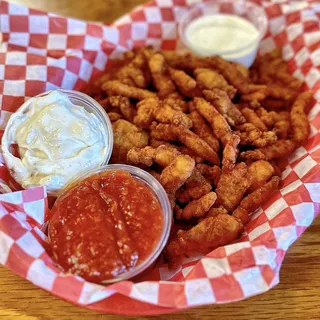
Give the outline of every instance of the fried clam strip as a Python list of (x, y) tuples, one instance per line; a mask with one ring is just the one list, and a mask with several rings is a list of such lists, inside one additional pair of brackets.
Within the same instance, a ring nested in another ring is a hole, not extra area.
[(190, 157), (186, 155), (178, 155), (162, 172), (160, 176), (160, 182), (164, 188), (168, 193), (173, 194), (180, 188), (191, 175), (194, 169), (195, 165), (195, 161)]
[(216, 187), (217, 187), (219, 181), (221, 176), (222, 171), (221, 171), (220, 167), (216, 166), (210, 166), (206, 164), (197, 164), (196, 167), (199, 172)]
[(161, 52), (169, 66), (173, 67), (171, 68), (181, 69), (187, 72), (194, 72), (192, 71), (198, 68), (210, 68), (210, 64), (204, 60), (189, 53), (182, 54), (174, 51), (161, 51)]
[(154, 87), (155, 87), (158, 92), (160, 98), (165, 97), (176, 91), (176, 88), (173, 82), (170, 78), (167, 73), (167, 68), (165, 60), (162, 54), (158, 53), (155, 53), (150, 59), (148, 63), (152, 78)]
[(117, 95), (135, 99), (139, 100), (148, 99), (146, 98), (156, 97), (156, 93), (150, 91), (145, 89), (138, 88), (124, 84), (119, 81), (115, 80), (104, 82), (101, 88), (109, 95)]
[(266, 97), (276, 99), (288, 101), (291, 101), (295, 99), (297, 95), (296, 91), (285, 87), (273, 84), (269, 84), (267, 87), (266, 93)]
[(170, 106), (155, 98), (150, 98), (140, 101), (137, 105), (138, 111), (136, 116), (133, 121), (137, 125), (143, 128), (149, 128), (153, 120), (155, 120), (161, 123), (170, 123), (184, 126), (184, 127), (188, 128), (192, 127), (192, 121), (187, 115), (180, 111), (175, 110)]
[(280, 177), (274, 176), (271, 180), (258, 189), (251, 193), (241, 201), (237, 209), (233, 211), (232, 216), (233, 216), (241, 220), (244, 225), (250, 220), (250, 213), (252, 213), (258, 209), (266, 199), (270, 199), (271, 195), (276, 191), (280, 182)]
[(276, 134), (279, 139), (287, 139), (291, 129), (291, 126), (290, 121), (286, 120), (280, 120), (276, 122), (275, 123), (273, 129), (273, 130)]
[(142, 128), (149, 128), (153, 121), (154, 121), (154, 117), (155, 109), (159, 107), (160, 103), (158, 99), (156, 97), (152, 97), (150, 98), (144, 99), (139, 102), (136, 106), (138, 110), (137, 114), (133, 120), (134, 124)]
[(197, 163), (203, 163), (204, 161), (204, 159), (198, 156), (194, 151), (189, 148), (185, 146), (178, 146), (165, 141), (158, 140), (154, 138), (151, 138), (150, 141), (150, 146), (156, 148), (161, 145), (166, 145), (164, 146), (170, 147), (178, 151), (182, 154), (188, 155), (193, 158), (196, 162)]
[(294, 141), (290, 140), (279, 140), (274, 143), (274, 144), (261, 148), (240, 153), (240, 157), (243, 159), (254, 160), (267, 160), (267, 161), (287, 156), (293, 152), (296, 147), (296, 143)]
[(157, 125), (151, 125), (151, 136), (156, 139), (160, 140), (171, 141), (179, 141), (192, 150), (198, 155), (204, 159), (216, 165), (220, 165), (220, 160), (216, 152), (202, 139), (194, 133), (187, 129), (182, 126), (178, 125), (159, 124)]
[(116, 112), (109, 112), (107, 113), (109, 118), (111, 122), (114, 122), (120, 119), (122, 119), (122, 115)]
[(205, 215), (213, 205), (215, 202), (217, 197), (215, 193), (213, 192), (209, 192), (200, 198), (196, 200), (191, 201), (186, 207), (177, 214), (176, 213), (176, 218), (179, 220), (183, 219), (184, 220), (188, 220), (195, 217), (199, 218)]
[(268, 112), (265, 108), (262, 107), (258, 107), (255, 111), (258, 116), (268, 129), (269, 129), (273, 126), (276, 121), (276, 115), (277, 113), (273, 111)]
[(183, 96), (177, 92), (175, 92), (165, 97), (167, 98), (163, 99), (163, 103), (170, 105), (174, 110), (181, 111), (185, 113), (188, 111), (188, 106), (186, 101), (185, 101)]
[(258, 129), (262, 131), (267, 131), (267, 127), (256, 113), (254, 110), (247, 108), (243, 108), (242, 111), (243, 116), (244, 116), (247, 121), (247, 122), (252, 124)]
[(275, 174), (275, 170), (273, 166), (268, 162), (264, 160), (259, 160), (252, 163), (248, 166), (248, 171), (249, 173), (252, 177), (252, 182), (248, 190), (249, 194), (250, 193), (261, 187)]
[(199, 69), (195, 69), (193, 73), (196, 78), (197, 83), (200, 89), (205, 90), (205, 89), (210, 90), (214, 89), (215, 88), (220, 89), (226, 92), (231, 100), (232, 99), (233, 99), (235, 95), (237, 90), (233, 86), (228, 84), (228, 83), (222, 75), (215, 71), (211, 69), (205, 68), (197, 68)]
[(169, 268), (174, 268), (181, 265), (181, 259), (182, 255), (189, 253), (193, 251), (206, 253), (209, 249), (213, 249), (220, 246), (227, 244), (237, 239), (243, 230), (243, 225), (240, 220), (227, 214), (221, 214), (214, 217), (209, 217), (203, 220), (188, 231), (178, 230), (177, 235), (170, 240), (166, 248), (166, 254), (169, 264)]
[(310, 131), (310, 127), (306, 112), (305, 111), (312, 98), (312, 92), (307, 91), (300, 94), (295, 101), (291, 109), (290, 116), (291, 123), (293, 134), (293, 140), (299, 145), (307, 139)]
[(237, 148), (240, 142), (240, 137), (236, 134), (227, 134), (222, 138), (222, 142), (224, 146), (223, 152), (222, 163), (222, 168), (227, 170), (231, 170), (234, 168), (239, 152)]
[(117, 96), (111, 96), (108, 98), (110, 106), (114, 108), (119, 108), (120, 111), (124, 118), (130, 122), (133, 122), (134, 117), (135, 117), (137, 112), (133, 105), (130, 102), (129, 98), (125, 97)]
[(251, 175), (248, 172), (246, 164), (242, 162), (237, 164), (232, 171), (223, 170), (217, 187), (215, 191), (217, 195), (217, 203), (224, 206), (231, 213), (239, 204), (245, 193), (250, 186), (252, 181)]
[(178, 88), (181, 93), (185, 96), (189, 97), (202, 96), (201, 91), (197, 86), (197, 82), (190, 76), (185, 72), (183, 70), (179, 70), (171, 68), (169, 68), (169, 74), (172, 80)]
[(201, 157), (197, 155), (194, 151), (187, 147), (183, 145), (182, 146), (178, 146), (176, 147), (178, 151), (179, 151), (183, 154), (187, 155), (194, 159), (196, 163), (202, 163), (206, 161)]
[(180, 111), (175, 110), (170, 106), (166, 104), (162, 103), (161, 103), (159, 108), (155, 109), (155, 113), (154, 114), (155, 120), (161, 123), (169, 123), (173, 124), (180, 125), (188, 129), (192, 127), (192, 120), (184, 113)]
[(205, 216), (201, 217), (198, 221), (200, 222), (205, 219), (209, 217), (213, 217), (217, 216), (221, 214), (228, 214), (228, 211), (222, 206), (218, 206), (220, 207), (214, 207), (210, 208), (210, 209), (206, 214)]
[(212, 130), (201, 115), (197, 110), (195, 110), (190, 112), (189, 117), (192, 121), (193, 126), (192, 127), (193, 132), (196, 134), (205, 141), (207, 142), (207, 143), (215, 152), (219, 152), (220, 148), (220, 144), (218, 139), (213, 135), (213, 131)]
[(135, 147), (140, 148), (145, 148), (148, 144), (148, 134), (144, 131), (140, 129), (133, 124), (125, 120), (121, 119), (112, 123), (114, 139), (114, 143), (112, 155), (111, 159), (113, 163), (125, 163), (127, 159), (127, 154), (129, 150)]
[(241, 100), (244, 101), (262, 101), (267, 98), (276, 99), (286, 101), (291, 101), (295, 99), (297, 94), (294, 90), (288, 88), (281, 85), (278, 85), (273, 83), (273, 84), (264, 85), (260, 85), (250, 84), (249, 86), (249, 90), (250, 92), (241, 96)]
[(212, 129), (215, 136), (220, 140), (224, 136), (229, 133), (231, 133), (231, 129), (225, 118), (220, 114), (214, 106), (205, 100), (201, 98), (195, 98), (194, 101), (196, 107), (198, 111), (206, 120), (210, 125)]
[(218, 89), (214, 89), (212, 90), (204, 90), (203, 93), (207, 101), (208, 100), (220, 113), (220, 114), (224, 116), (230, 126), (233, 126), (246, 122), (246, 120), (243, 116), (241, 112), (232, 102), (225, 91)]
[(213, 56), (215, 57), (209, 57), (204, 59), (205, 61), (209, 63), (210, 67), (212, 67), (220, 72), (229, 83), (238, 90), (241, 94), (245, 94), (248, 93), (248, 80), (237, 67), (237, 66), (229, 62), (228, 62), (217, 56)]
[(253, 129), (248, 131), (242, 132), (238, 134), (240, 138), (240, 145), (250, 145), (255, 146), (259, 148), (267, 146), (276, 142), (277, 140), (277, 133), (274, 131), (261, 131), (256, 128)]
[(173, 148), (163, 145), (158, 146), (160, 147), (155, 148), (148, 146), (144, 148), (133, 148), (129, 151), (127, 155), (127, 159), (128, 163), (136, 165), (140, 165), (151, 166), (154, 162), (158, 163), (161, 167), (165, 167), (175, 160), (180, 153), (179, 151)]
[(211, 191), (212, 187), (209, 181), (201, 174), (199, 170), (195, 168), (192, 174), (186, 181), (182, 187), (178, 190), (176, 194), (177, 200), (181, 203), (186, 203), (200, 198)]
[(115, 73), (115, 78), (124, 84), (141, 88), (145, 88), (148, 86), (150, 78), (146, 70), (147, 63), (147, 59), (143, 51), (144, 50), (140, 50), (129, 63), (125, 65), (121, 68)]
[(301, 87), (303, 83), (299, 80), (293, 77), (288, 71), (287, 64), (282, 58), (282, 52), (281, 48), (277, 48), (270, 52), (257, 58), (252, 68), (258, 69), (259, 77), (260, 81), (274, 81), (274, 79), (279, 80), (283, 84), (288, 87), (292, 89), (297, 89)]

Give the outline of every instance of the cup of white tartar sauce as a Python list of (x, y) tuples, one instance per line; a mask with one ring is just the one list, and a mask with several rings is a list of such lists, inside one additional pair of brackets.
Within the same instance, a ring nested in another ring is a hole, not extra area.
[(181, 40), (186, 48), (191, 50), (193, 54), (203, 57), (216, 55), (220, 56), (226, 60), (243, 64), (247, 67), (251, 66), (256, 56), (259, 44), (265, 34), (267, 29), (268, 21), (263, 8), (251, 2), (243, 0), (213, 0), (193, 6), (185, 13), (179, 21), (178, 31)]
[[(6, 165), (14, 179), (25, 189), (36, 186), (46, 186), (47, 191), (50, 196), (57, 196), (62, 189), (77, 175), (86, 170), (97, 168), (108, 163), (112, 152), (113, 142), (112, 126), (108, 116), (100, 104), (86, 94), (76, 91), (59, 89), (41, 94), (26, 101), (9, 119), (2, 138), (1, 149)], [(17, 154), (14, 154), (14, 146)]]

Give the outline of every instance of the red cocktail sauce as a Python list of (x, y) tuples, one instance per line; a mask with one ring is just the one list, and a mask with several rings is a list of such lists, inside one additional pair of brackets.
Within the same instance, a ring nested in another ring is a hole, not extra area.
[(68, 190), (57, 200), (50, 214), (49, 231), (50, 243), (54, 258), (63, 270), (82, 277), (89, 281), (99, 283), (104, 280), (112, 279), (142, 263), (152, 253), (160, 238), (164, 224), (161, 206), (159, 200), (148, 187), (125, 171), (117, 170), (110, 170), (103, 173), (97, 174), (85, 179)]

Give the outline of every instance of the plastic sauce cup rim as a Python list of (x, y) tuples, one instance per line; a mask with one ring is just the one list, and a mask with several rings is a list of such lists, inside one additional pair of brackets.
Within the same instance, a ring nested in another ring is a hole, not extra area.
[[(180, 38), (186, 47), (194, 51), (193, 46), (186, 37), (185, 32), (186, 31), (183, 25), (192, 13), (200, 8), (204, 8), (217, 5), (222, 3), (241, 4), (246, 7), (251, 6), (261, 11), (260, 14), (262, 21), (260, 22), (261, 26), (260, 28), (255, 27), (259, 34), (259, 36), (245, 45), (233, 50), (206, 50), (205, 54), (212, 55), (230, 55), (234, 54), (238, 52), (240, 54), (247, 49), (254, 46), (257, 47), (259, 43), (262, 39), (266, 33), (267, 29), (268, 21), (266, 14), (264, 12), (262, 7), (254, 3), (249, 1), (239, 0), (213, 0), (197, 4), (193, 6), (186, 12), (182, 16), (178, 25), (178, 33)], [(196, 18), (191, 20), (193, 21), (203, 16), (214, 15), (219, 15), (224, 13), (218, 12), (210, 14), (205, 14)], [(238, 16), (240, 15), (231, 13), (230, 15)]]
[[(131, 270), (111, 279), (103, 280), (101, 284), (109, 284), (124, 280), (130, 279), (140, 274), (153, 264), (159, 256), (164, 248), (169, 238), (172, 221), (172, 212), (170, 203), (167, 194), (160, 183), (151, 175), (147, 172), (137, 167), (123, 164), (108, 164), (110, 165), (105, 165), (98, 168), (85, 171), (73, 178), (64, 189), (57, 200), (58, 202), (59, 197), (63, 197), (66, 192), (74, 187), (83, 180), (93, 175), (113, 170), (126, 171), (130, 173), (133, 177), (146, 185), (156, 196), (161, 206), (164, 221), (162, 233), (155, 248), (146, 260)], [(49, 222), (49, 228), (50, 226), (50, 220)]]

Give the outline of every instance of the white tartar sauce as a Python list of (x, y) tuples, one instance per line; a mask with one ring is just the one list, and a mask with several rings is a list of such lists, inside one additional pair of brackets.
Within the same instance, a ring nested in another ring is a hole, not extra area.
[[(1, 148), (6, 165), (17, 182), (24, 188), (41, 185), (46, 187), (49, 195), (57, 196), (59, 192), (74, 176), (87, 169), (92, 169), (98, 167), (104, 162), (107, 149), (107, 143), (102, 124), (95, 115), (87, 111), (83, 107), (72, 104), (67, 95), (57, 91), (53, 91), (46, 96), (34, 98), (31, 103), (24, 104), (10, 117), (3, 136)], [(20, 158), (14, 156), (9, 147), (13, 145), (17, 145), (20, 154)]]
[[(211, 15), (204, 15), (192, 21), (186, 28), (185, 33), (185, 37), (192, 51), (196, 54), (200, 56), (220, 55), (227, 60), (243, 63), (245, 65), (249, 66), (251, 60), (253, 61), (257, 50), (259, 39), (259, 32), (253, 24), (247, 20), (238, 16), (229, 14), (213, 14)], [(228, 54), (224, 52), (228, 50)]]

